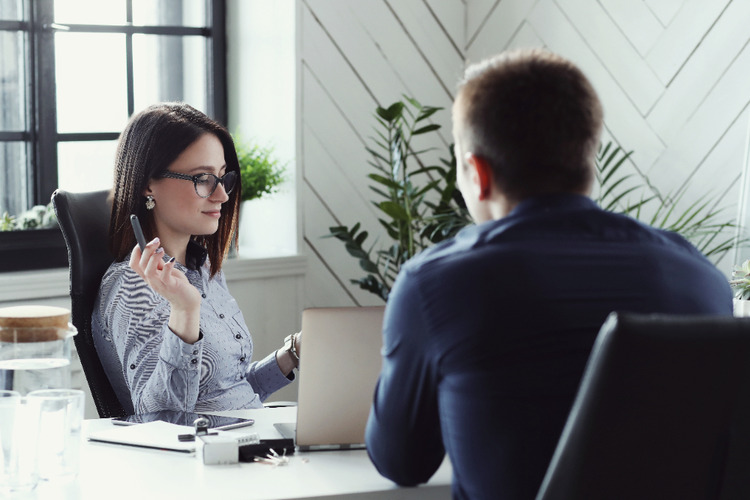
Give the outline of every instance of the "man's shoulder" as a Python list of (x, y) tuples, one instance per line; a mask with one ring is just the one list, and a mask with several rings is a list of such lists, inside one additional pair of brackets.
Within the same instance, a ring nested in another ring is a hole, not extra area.
[(569, 254), (577, 248), (586, 248), (590, 251), (612, 251), (615, 247), (632, 254), (669, 257), (679, 255), (702, 266), (714, 267), (692, 244), (679, 234), (650, 226), (629, 216), (606, 211), (594, 205), (590, 205), (567, 211), (527, 211), (521, 214), (464, 228), (455, 236), (423, 251), (405, 264), (404, 269), (410, 273), (431, 273), (453, 269), (462, 270), (480, 264), (487, 259), (492, 260), (494, 266), (502, 266), (505, 256), (515, 256), (509, 262), (524, 258), (518, 254), (531, 251), (551, 256), (559, 252)]
[(502, 254), (506, 251), (511, 249), (511, 245), (506, 245), (488, 242), (487, 237), (492, 228), (492, 224), (477, 225), (467, 226), (456, 235), (424, 250), (403, 265), (400, 273), (401, 279), (423, 283), (438, 281), (444, 285), (464, 275), (475, 273), (482, 268), (487, 259), (491, 259), (495, 265), (502, 265), (504, 261)]
[(484, 232), (480, 226), (472, 225), (464, 228), (456, 235), (448, 239), (438, 243), (424, 250), (411, 259), (405, 264), (405, 268), (414, 270), (425, 266), (438, 265), (442, 262), (449, 260), (454, 261), (468, 254), (481, 240)]

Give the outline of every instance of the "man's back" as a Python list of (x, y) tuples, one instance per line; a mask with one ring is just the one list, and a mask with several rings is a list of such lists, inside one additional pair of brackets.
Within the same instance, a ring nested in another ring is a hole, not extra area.
[[(368, 435), (368, 448), (377, 467), (387, 476), (405, 485), (423, 481), (442, 457), (442, 443), (450, 455), (455, 472), (454, 493), (458, 498), (532, 498), (540, 484), (571, 405), (594, 339), (607, 314), (613, 310), (686, 314), (731, 314), (731, 293), (724, 277), (704, 258), (681, 238), (642, 226), (631, 219), (603, 212), (590, 199), (576, 195), (553, 195), (525, 200), (506, 218), (467, 229), (454, 240), (426, 252), (406, 266), (390, 298), (384, 326), (384, 368), (376, 395)], [(387, 452), (390, 440), (406, 440), (412, 442), (415, 456), (396, 459)]]

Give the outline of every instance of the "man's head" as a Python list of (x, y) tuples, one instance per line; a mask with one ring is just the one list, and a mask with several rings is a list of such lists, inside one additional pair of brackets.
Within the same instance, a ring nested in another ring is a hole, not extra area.
[[(520, 201), (530, 196), (551, 193), (568, 193), (589, 194), (594, 176), (594, 163), (602, 126), (602, 106), (593, 88), (580, 70), (570, 62), (557, 55), (541, 50), (523, 50), (503, 53), (467, 68), (453, 107), (453, 131), (456, 148), (459, 186), (476, 221), (481, 222), (503, 215)], [(499, 213), (480, 203), (489, 198), (494, 188), (501, 196), (504, 207)]]

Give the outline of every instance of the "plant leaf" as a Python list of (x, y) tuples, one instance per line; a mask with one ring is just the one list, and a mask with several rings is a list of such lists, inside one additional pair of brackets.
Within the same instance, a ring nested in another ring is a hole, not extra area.
[(413, 132), (412, 135), (420, 135), (429, 132), (435, 131), (441, 128), (441, 125), (437, 124), (431, 124), (426, 126), (425, 126), (418, 129)]

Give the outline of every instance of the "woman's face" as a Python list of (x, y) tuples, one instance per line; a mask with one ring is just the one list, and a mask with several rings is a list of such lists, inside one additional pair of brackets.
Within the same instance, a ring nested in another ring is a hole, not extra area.
[[(210, 196), (203, 198), (196, 193), (194, 183), (190, 180), (170, 178), (150, 179), (144, 194), (153, 196), (155, 201), (153, 212), (156, 232), (165, 248), (170, 240), (180, 244), (186, 244), (191, 235), (209, 235), (217, 231), (223, 203), (229, 200), (223, 185), (219, 184)], [(191, 176), (207, 173), (222, 177), (226, 170), (223, 145), (215, 135), (206, 133), (185, 149), (166, 170)]]

